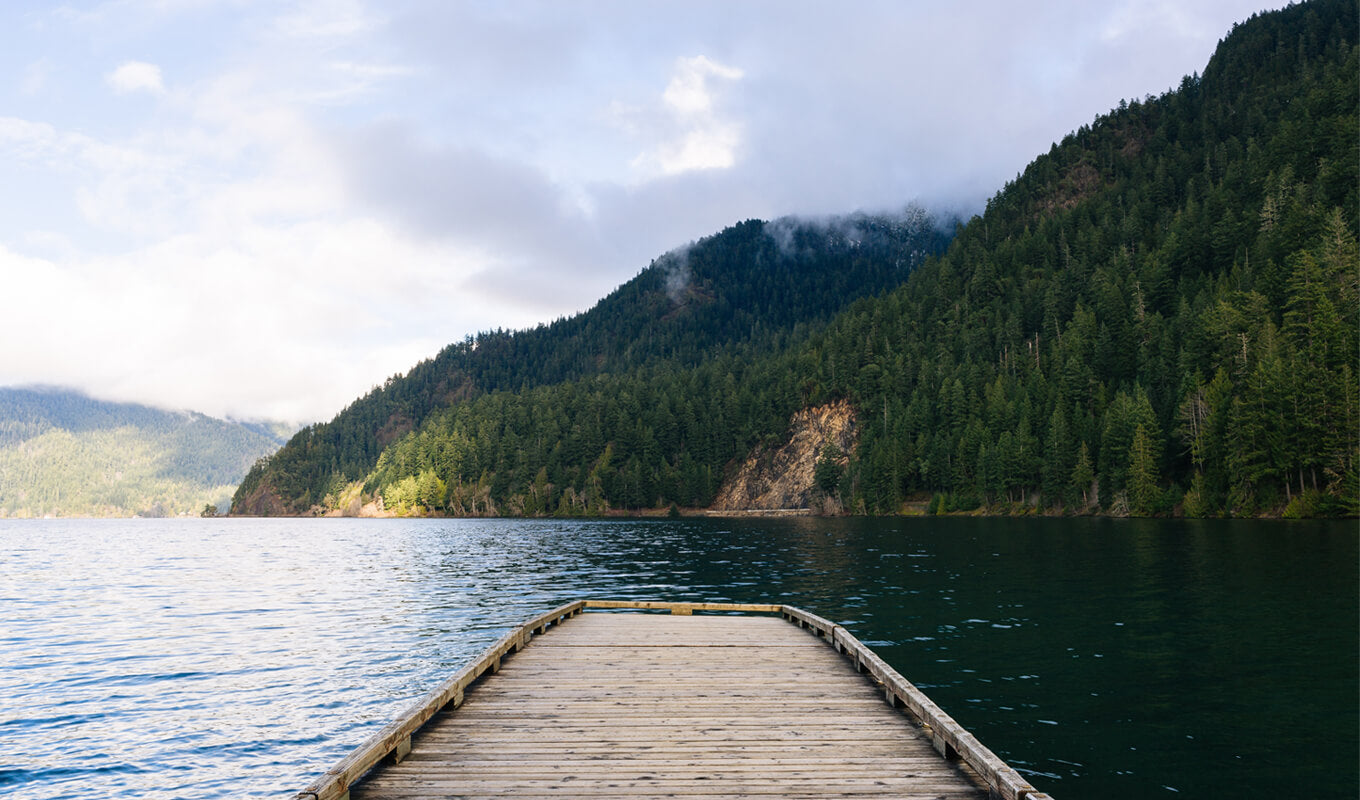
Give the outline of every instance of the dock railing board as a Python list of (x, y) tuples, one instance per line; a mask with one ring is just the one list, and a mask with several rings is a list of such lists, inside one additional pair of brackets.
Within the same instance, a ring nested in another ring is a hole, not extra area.
[(1050, 800), (936, 705), (933, 701), (840, 625), (801, 609), (781, 604), (762, 604), (620, 600), (578, 600), (534, 617), (500, 638), (477, 658), (453, 674), (303, 790), (293, 795), (294, 800), (348, 800), (350, 788), (381, 763), (400, 763), (412, 750), (412, 737), (440, 711), (461, 707), (465, 691), (484, 676), (498, 672), (504, 659), (528, 645), (531, 640), (587, 610), (664, 611), (674, 615), (690, 615), (696, 612), (778, 615), (825, 640), (826, 644), (849, 660), (856, 670), (882, 689), (886, 703), (907, 713), (920, 727), (943, 758), (963, 760), (987, 785), (989, 797), (1004, 800)]
[(1049, 797), (1031, 785), (1017, 772), (961, 726), (923, 693), (844, 628), (821, 617), (794, 607), (784, 606), (781, 611), (784, 618), (814, 630), (854, 663), (857, 671), (866, 672), (884, 689), (886, 701), (895, 707), (905, 707), (923, 727), (929, 730), (936, 750), (945, 758), (960, 758), (970, 765), (987, 783), (993, 796), (1013, 800), (1038, 800)]

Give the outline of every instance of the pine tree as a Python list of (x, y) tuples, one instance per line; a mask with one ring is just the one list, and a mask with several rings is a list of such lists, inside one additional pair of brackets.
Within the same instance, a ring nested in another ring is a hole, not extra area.
[(1094, 472), (1088, 447), (1085, 441), (1081, 442), (1076, 462), (1071, 475), (1071, 487), (1081, 494), (1083, 508), (1089, 507), (1093, 501), (1090, 493), (1092, 489), (1094, 478)]
[(1068, 421), (1060, 402), (1055, 407), (1050, 419), (1048, 435), (1042, 465), (1044, 495), (1051, 502), (1059, 501), (1063, 493), (1065, 479), (1071, 474), (1068, 466), (1071, 462)]
[(1131, 514), (1142, 516), (1148, 515), (1155, 511), (1160, 497), (1159, 480), (1157, 460), (1152, 441), (1143, 425), (1139, 424), (1135, 429), (1129, 453), (1128, 495)]

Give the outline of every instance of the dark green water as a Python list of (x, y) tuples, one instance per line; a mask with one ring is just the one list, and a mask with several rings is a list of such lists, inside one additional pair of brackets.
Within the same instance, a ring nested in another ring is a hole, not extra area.
[(1355, 798), (1360, 767), (1360, 578), (1357, 524), (1010, 519), (801, 520), (164, 520), (0, 521), (0, 796), (16, 800), (289, 797), (510, 628), (536, 613), (580, 597), (788, 602), (842, 623), (1035, 784), (1060, 800), (1184, 797)]
[(692, 574), (691, 583), (726, 588), (734, 601), (774, 596), (842, 622), (1039, 787), (1063, 798), (1221, 797), (1357, 797), (1358, 645), (1357, 525), (1324, 523), (1005, 519), (829, 520), (798, 519), (734, 524), (709, 521), (679, 526), (692, 532), (655, 555)]

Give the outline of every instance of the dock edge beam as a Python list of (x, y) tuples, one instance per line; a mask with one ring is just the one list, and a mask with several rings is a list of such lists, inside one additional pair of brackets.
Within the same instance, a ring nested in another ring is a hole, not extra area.
[(586, 601), (575, 601), (535, 617), (503, 636), (477, 658), (418, 700), (397, 718), (372, 736), (314, 782), (293, 796), (297, 800), (346, 800), (352, 785), (375, 766), (389, 757), (395, 757), (403, 746), (408, 747), (411, 736), (436, 714), (447, 706), (458, 707), (462, 703), (465, 690), (481, 676), (498, 669), (502, 658), (522, 649), (536, 632), (540, 634), (582, 612)]
[(813, 632), (853, 663), (857, 671), (866, 673), (884, 689), (885, 699), (890, 705), (904, 709), (929, 732), (934, 747), (944, 758), (960, 758), (971, 766), (988, 784), (990, 797), (1000, 800), (1051, 800), (1048, 795), (1038, 790), (939, 707), (927, 696), (843, 627), (817, 615), (792, 606), (781, 606), (781, 614), (785, 619)]
[(910, 714), (929, 734), (936, 750), (944, 757), (962, 759), (987, 783), (991, 800), (1052, 800), (1048, 794), (1040, 792), (954, 720), (924, 694), (843, 627), (810, 612), (789, 605), (710, 602), (678, 602), (630, 600), (578, 600), (534, 617), (500, 638), (481, 655), (418, 700), (393, 722), (385, 726), (306, 788), (292, 796), (294, 800), (348, 800), (350, 787), (384, 759), (401, 760), (410, 752), (411, 738), (437, 713), (447, 707), (457, 708), (463, 702), (465, 690), (484, 674), (498, 671), (502, 658), (526, 647), (532, 638), (589, 609), (663, 611), (678, 615), (690, 615), (697, 611), (754, 614), (776, 614), (818, 636), (884, 689), (885, 702)]

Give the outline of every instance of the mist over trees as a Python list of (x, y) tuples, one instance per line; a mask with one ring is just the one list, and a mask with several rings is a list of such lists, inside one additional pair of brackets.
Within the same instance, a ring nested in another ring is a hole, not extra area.
[(585, 314), (522, 333), (493, 332), (461, 342), (355, 403), (332, 422), (306, 430), (244, 481), (232, 507), (240, 513), (306, 513), (378, 498), (400, 513), (499, 514), (597, 514), (607, 510), (708, 505), (733, 460), (782, 436), (794, 410), (845, 398), (857, 409), (861, 439), (842, 472), (825, 465), (817, 480), (854, 513), (897, 513), (911, 500), (939, 513), (977, 508), (1135, 514), (1308, 516), (1357, 513), (1360, 424), (1360, 254), (1355, 233), (1360, 214), (1360, 64), (1355, 3), (1313, 0), (1235, 25), (1203, 71), (1163, 95), (1120, 104), (1041, 154), (950, 241), (928, 224), (862, 216), (823, 224), (748, 221), (664, 257)]
[(1285, 505), (1288, 514), (1355, 513), (1357, 425), (1357, 191), (1356, 10), (1347, 3), (1310, 3), (1256, 18), (1233, 29), (1200, 77), (1187, 77), (1176, 91), (1121, 106), (1058, 143), (992, 200), (985, 214), (965, 227), (945, 257), (919, 270), (902, 290), (867, 309), (840, 317), (816, 344), (835, 386), (884, 423), (866, 425), (854, 471), (855, 499), (866, 511), (890, 511), (915, 491), (945, 492), (958, 508), (996, 502), (1083, 507), (1092, 503), (1133, 514), (1166, 513), (1179, 503), (1187, 514), (1252, 514)]
[[(558, 386), (555, 402), (574, 403), (575, 392), (597, 391), (612, 394), (607, 402), (629, 404), (628, 397), (678, 396), (675, 387), (645, 384), (685, 373), (687, 382), (709, 380), (687, 374), (730, 364), (740, 375), (804, 340), (850, 302), (899, 286), (912, 269), (947, 246), (950, 227), (914, 206), (898, 214), (744, 222), (663, 256), (583, 314), (525, 331), (483, 333), (453, 345), (355, 402), (330, 422), (303, 429), (282, 451), (250, 472), (232, 504), (237, 513), (301, 513), (336, 492), (336, 487), (369, 477), (386, 448), (417, 431), (448, 423), (447, 415), (468, 403), (487, 410), (499, 403), (531, 403), (536, 411), (515, 415), (525, 426), (547, 420), (535, 391)], [(687, 398), (698, 421), (716, 426), (711, 438), (724, 441), (763, 428), (746, 402), (741, 409), (718, 409), (733, 398)], [(476, 477), (488, 470), (488, 481), (522, 491), (543, 464), (536, 464), (523, 478), (521, 467), (489, 452), (512, 446), (511, 460), (527, 430), (516, 430), (509, 441), (479, 439)], [(581, 458), (599, 459), (605, 441), (613, 441), (617, 467), (627, 468), (627, 435), (606, 424), (619, 416), (600, 412), (595, 422), (577, 421), (583, 431), (599, 429), (599, 442), (587, 438)], [(726, 459), (742, 446), (743, 437), (719, 448)], [(479, 421), (477, 435), (494, 427)], [(656, 464), (636, 468), (650, 475)], [(720, 476), (721, 461), (708, 466)]]

